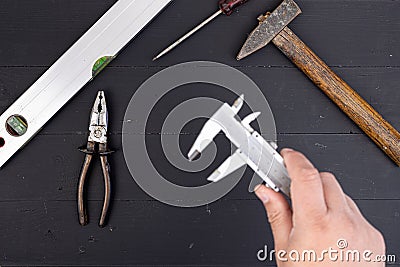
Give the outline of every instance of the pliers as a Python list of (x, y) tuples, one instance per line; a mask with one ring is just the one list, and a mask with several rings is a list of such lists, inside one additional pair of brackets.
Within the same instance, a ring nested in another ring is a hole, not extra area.
[(79, 180), (78, 193), (78, 207), (79, 221), (82, 226), (88, 224), (88, 219), (84, 201), (84, 191), (85, 183), (90, 165), (94, 155), (99, 155), (100, 157), (105, 186), (105, 193), (103, 206), (99, 224), (100, 227), (104, 227), (110, 202), (111, 192), (110, 169), (107, 156), (113, 152), (108, 149), (107, 137), (108, 125), (108, 114), (104, 92), (99, 90), (90, 116), (89, 135), (86, 147), (80, 148), (80, 151), (86, 154)]

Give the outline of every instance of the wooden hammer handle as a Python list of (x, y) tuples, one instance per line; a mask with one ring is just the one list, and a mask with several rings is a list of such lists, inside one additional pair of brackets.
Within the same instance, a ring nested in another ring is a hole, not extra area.
[(344, 112), (398, 165), (400, 167), (400, 133), (391, 125), (357, 93), (344, 81), (336, 74), (308, 47), (287, 27), (281, 33), (274, 38), (273, 43), (300, 69)]

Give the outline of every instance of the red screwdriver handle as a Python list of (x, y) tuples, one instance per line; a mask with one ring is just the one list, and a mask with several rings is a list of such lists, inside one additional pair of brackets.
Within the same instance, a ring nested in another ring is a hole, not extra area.
[(235, 9), (241, 5), (245, 4), (248, 0), (219, 0), (219, 7), (224, 14), (229, 16), (230, 15), (233, 13), (234, 9)]

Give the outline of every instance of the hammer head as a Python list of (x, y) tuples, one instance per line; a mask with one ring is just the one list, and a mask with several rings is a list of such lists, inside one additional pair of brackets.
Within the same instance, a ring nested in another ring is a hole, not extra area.
[(247, 56), (264, 47), (274, 39), (284, 28), (300, 14), (301, 14), (301, 10), (297, 4), (292, 0), (284, 0), (278, 8), (274, 11), (264, 16), (260, 16), (258, 19), (260, 22), (259, 26), (252, 32), (246, 41), (239, 54), (236, 58), (240, 60)]

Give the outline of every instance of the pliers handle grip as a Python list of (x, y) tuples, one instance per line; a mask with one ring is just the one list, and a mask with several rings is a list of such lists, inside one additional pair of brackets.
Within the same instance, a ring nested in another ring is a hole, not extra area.
[(106, 144), (98, 143), (98, 153), (95, 148), (96, 144), (95, 142), (88, 142), (86, 149), (80, 150), (86, 154), (86, 156), (83, 165), (79, 180), (78, 193), (78, 205), (79, 221), (82, 226), (87, 224), (88, 220), (87, 211), (84, 198), (85, 184), (88, 173), (94, 154), (99, 154), (104, 178), (105, 190), (104, 201), (101, 215), (99, 223), (99, 227), (104, 227), (105, 224), (111, 197), (111, 188), (110, 169), (107, 157), (110, 153)]

